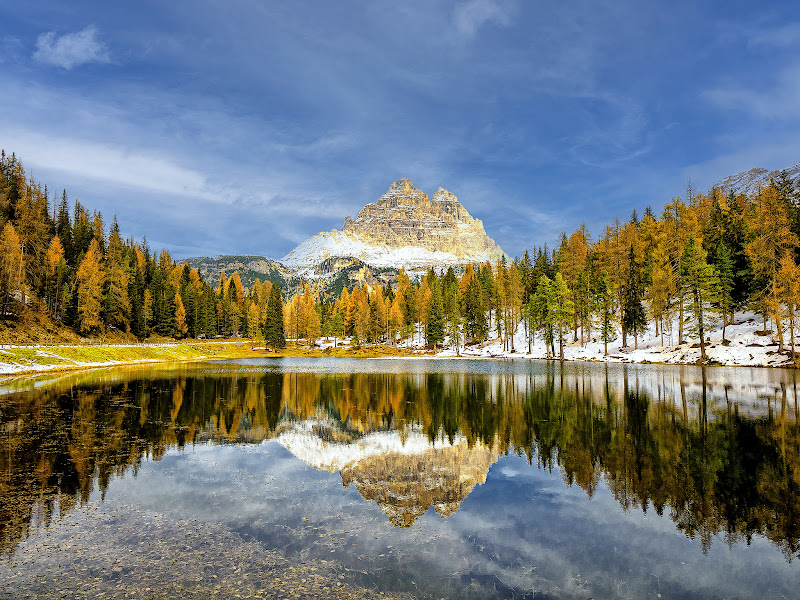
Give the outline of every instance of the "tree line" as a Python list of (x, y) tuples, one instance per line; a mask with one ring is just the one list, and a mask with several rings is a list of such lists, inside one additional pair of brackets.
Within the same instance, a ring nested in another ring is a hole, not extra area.
[(34, 313), (70, 327), (83, 336), (96, 336), (112, 330), (131, 334), (142, 340), (154, 334), (179, 338), (190, 338), (240, 335), (255, 338), (266, 336), (274, 346), (283, 344), (283, 302), (279, 289), (270, 282), (256, 282), (250, 290), (245, 290), (237, 273), (227, 278), (224, 273), (214, 287), (186, 263), (177, 264), (167, 251), (151, 252), (146, 240), (123, 239), (115, 216), (107, 232), (102, 213), (89, 211), (76, 199), (71, 210), (65, 190), (51, 212), (48, 189), (27, 178), (21, 162), (13, 155), (0, 154), (0, 319), (16, 319)]
[(771, 320), (782, 352), (786, 344), (794, 358), (800, 288), (800, 191), (785, 172), (753, 196), (713, 189), (705, 195), (688, 188), (685, 198), (673, 198), (657, 216), (649, 206), (640, 219), (634, 210), (628, 222), (613, 221), (595, 241), (583, 224), (570, 235), (562, 234), (557, 248), (540, 247), (514, 260), (428, 273), (412, 280), (401, 268), (395, 286), (354, 286), (333, 297), (319, 284), (307, 284), (287, 299), (274, 283), (256, 281), (250, 290), (244, 288), (237, 272), (208, 283), (193, 267), (175, 262), (167, 251), (151, 252), (146, 241), (123, 240), (115, 217), (107, 231), (102, 215), (84, 208), (76, 199), (71, 207), (65, 190), (51, 209), (47, 188), (27, 177), (19, 158), (0, 153), (0, 317), (11, 320), (33, 311), (91, 337), (114, 329), (143, 339), (153, 334), (172, 337), (238, 336), (264, 340), (273, 347), (283, 347), (287, 337), (315, 343), (320, 337), (351, 338), (353, 344), (413, 342), (435, 347), (446, 343), (456, 348), (498, 337), (507, 351), (531, 350), (534, 344), (545, 344), (549, 356), (561, 356), (566, 343), (601, 339), (605, 348), (621, 334), (621, 346), (637, 345), (641, 334), (652, 324), (657, 335), (678, 343), (697, 340), (704, 358), (708, 330), (721, 323), (723, 335), (736, 310), (748, 308), (763, 316), (765, 333)]
[[(621, 335), (621, 347), (638, 346), (640, 336), (652, 325), (656, 335), (675, 343), (697, 341), (704, 359), (709, 330), (721, 324), (723, 337), (737, 310), (749, 309), (763, 317), (765, 335), (771, 321), (782, 353), (787, 345), (794, 359), (800, 297), (800, 191), (785, 172), (753, 196), (713, 189), (706, 195), (687, 189), (686, 200), (674, 197), (657, 216), (649, 206), (640, 219), (635, 210), (627, 222), (614, 221), (595, 241), (583, 224), (570, 235), (562, 234), (557, 248), (550, 251), (546, 245), (509, 262), (500, 259), (496, 264), (468, 265), (458, 277), (452, 267), (442, 274), (431, 269), (420, 281), (411, 281), (401, 269), (396, 287), (366, 286), (344, 291), (335, 299), (309, 285), (287, 303), (286, 335), (314, 340), (321, 335), (353, 336), (355, 342), (390, 342), (415, 337), (433, 347), (446, 341), (452, 346), (480, 343), (490, 338), (500, 339), (506, 351), (530, 351), (535, 343), (545, 344), (549, 356), (563, 357), (565, 343), (600, 339), (608, 353), (608, 344)], [(522, 339), (525, 348), (514, 347)]]

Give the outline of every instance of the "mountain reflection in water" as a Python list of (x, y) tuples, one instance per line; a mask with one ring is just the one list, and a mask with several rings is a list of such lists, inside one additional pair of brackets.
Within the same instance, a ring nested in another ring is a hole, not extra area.
[(794, 373), (676, 367), (570, 366), (537, 363), (486, 374), (468, 364), (452, 371), (392, 366), (393, 372), (379, 372), (376, 366), (356, 372), (304, 372), (308, 365), (267, 361), (258, 365), (139, 369), (71, 375), (24, 389), (6, 389), (0, 403), (0, 544), (9, 555), (33, 526), (46, 526), (56, 511), (62, 513), (87, 500), (95, 485), (104, 493), (113, 477), (137, 472), (144, 460), (157, 460), (170, 448), (199, 443), (252, 443), (275, 439), (314, 468), (340, 471), (344, 486), (353, 485), (366, 500), (376, 502), (395, 526), (407, 527), (432, 506), (443, 518), (453, 513), (476, 485), (482, 484), (500, 454), (516, 453), (540, 469), (560, 468), (566, 484), (579, 486), (591, 497), (602, 478), (622, 507), (669, 516), (677, 528), (707, 551), (715, 534), (731, 546), (757, 535), (767, 537), (789, 560), (798, 555), (800, 536), (800, 426)]

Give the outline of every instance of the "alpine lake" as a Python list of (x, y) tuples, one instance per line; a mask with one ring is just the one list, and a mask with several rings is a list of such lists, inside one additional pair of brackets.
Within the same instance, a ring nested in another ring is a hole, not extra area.
[(323, 358), (262, 359), (107, 369), (0, 381), (0, 598), (525, 598), (548, 599), (800, 598), (800, 424), (797, 373), (792, 370), (503, 360), (370, 360)]

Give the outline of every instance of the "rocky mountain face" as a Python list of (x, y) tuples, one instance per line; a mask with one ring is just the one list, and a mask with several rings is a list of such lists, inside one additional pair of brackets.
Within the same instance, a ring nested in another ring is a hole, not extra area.
[[(776, 170), (772, 171), (762, 168), (754, 168), (747, 171), (742, 172), (729, 176), (718, 182), (713, 186), (721, 189), (726, 192), (731, 191), (748, 195), (756, 194), (759, 190), (769, 185), (770, 179), (777, 179), (781, 174), (782, 170)], [(800, 162), (794, 165), (785, 169), (789, 177), (796, 185), (800, 179)]]
[(422, 248), (431, 252), (440, 252), (453, 254), (459, 257), (485, 256), (498, 257), (502, 253), (492, 239), (487, 236), (481, 221), (473, 218), (452, 193), (440, 187), (431, 201), (424, 192), (413, 186), (409, 179), (400, 179), (392, 184), (388, 191), (375, 203), (367, 204), (359, 213), (356, 219), (346, 218), (342, 231), (356, 236), (368, 244), (393, 248), (412, 246)]
[(374, 501), (396, 526), (408, 527), (431, 507), (442, 517), (452, 515), (476, 486), (484, 483), (490, 468), (499, 458), (495, 449), (476, 443), (470, 446), (467, 440), (460, 436), (451, 442), (443, 440), (433, 445), (425, 434), (418, 430), (396, 431), (371, 431), (358, 435), (342, 430), (341, 425), (324, 419), (287, 424), (276, 440), (299, 459), (316, 469), (339, 473), (345, 486), (353, 485), (365, 500)]
[(363, 207), (355, 219), (346, 216), (342, 229), (322, 232), (304, 241), (278, 262), (259, 256), (226, 256), (189, 258), (187, 262), (201, 273), (212, 285), (216, 285), (222, 270), (229, 276), (237, 270), (245, 287), (250, 288), (256, 278), (278, 282), (287, 294), (301, 287), (304, 280), (315, 279), (326, 289), (337, 295), (345, 285), (350, 289), (354, 284), (389, 285), (396, 281), (398, 270), (402, 267), (413, 276), (423, 274), (430, 267), (442, 270), (452, 266), (458, 271), (469, 263), (495, 262), (505, 254), (486, 233), (481, 221), (472, 217), (453, 194), (440, 187), (432, 198), (404, 178), (394, 182), (378, 200)]
[(370, 457), (360, 462), (347, 466), (340, 471), (344, 486), (353, 484), (364, 499), (376, 503), (396, 527), (408, 527), (431, 507), (443, 518), (456, 512), (462, 502), (478, 484), (484, 484), (490, 467), (499, 456), (489, 448), (476, 445), (471, 448), (465, 442), (442, 448), (431, 448), (419, 454), (411, 455), (395, 452)]
[(307, 276), (314, 276), (318, 265), (331, 258), (354, 257), (373, 267), (403, 267), (410, 271), (419, 271), (431, 266), (438, 267), (488, 261), (494, 262), (503, 255), (502, 249), (487, 235), (481, 221), (473, 218), (453, 194), (440, 187), (432, 199), (406, 178), (397, 181), (374, 203), (367, 204), (354, 219), (347, 217), (341, 231), (335, 230), (318, 234), (302, 243), (280, 261), (285, 265)]

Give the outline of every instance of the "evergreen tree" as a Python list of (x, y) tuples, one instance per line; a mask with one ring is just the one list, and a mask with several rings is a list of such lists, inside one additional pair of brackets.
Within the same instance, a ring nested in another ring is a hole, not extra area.
[(635, 258), (633, 246), (630, 246), (627, 281), (624, 287), (622, 313), (623, 345), (626, 345), (626, 332), (633, 332), (635, 341), (635, 347), (638, 348), (638, 333), (647, 327), (646, 315), (642, 301), (644, 293), (640, 267)]
[(542, 274), (539, 279), (536, 290), (531, 300), (532, 305), (531, 309), (537, 328), (541, 330), (545, 346), (547, 359), (554, 354), (554, 328), (555, 320), (553, 310), (556, 303), (555, 291), (553, 281), (546, 275)]
[(486, 313), (483, 301), (483, 292), (482, 287), (476, 276), (473, 276), (467, 283), (466, 293), (464, 297), (464, 328), (465, 338), (473, 342), (481, 342), (485, 339), (488, 329), (486, 318)]
[(715, 259), (714, 264), (719, 283), (717, 291), (717, 297), (722, 318), (722, 334), (723, 342), (725, 339), (725, 330), (728, 323), (728, 316), (733, 314), (734, 267), (733, 258), (730, 251), (723, 240), (716, 248)]
[(573, 321), (574, 311), (574, 305), (571, 298), (571, 293), (560, 272), (557, 272), (551, 288), (551, 292), (548, 299), (551, 303), (549, 312), (552, 314), (552, 321), (556, 327), (556, 330), (559, 343), (559, 356), (560, 360), (564, 361), (564, 345), (567, 333), (570, 329)]
[(281, 348), (285, 348), (286, 344), (286, 340), (284, 330), (284, 323), (283, 300), (278, 286), (273, 284), (271, 293), (268, 301), (264, 332), (265, 343), (273, 349)]
[[(785, 316), (789, 323), (790, 341), (790, 350), (792, 361), (795, 361), (795, 331), (797, 319), (797, 308), (800, 303), (800, 267), (795, 263), (792, 252), (787, 251), (781, 261), (774, 285), (774, 293), (778, 310), (782, 307), (785, 312)], [(780, 322), (780, 316), (775, 320)]]
[(130, 326), (131, 305), (129, 295), (129, 272), (125, 254), (125, 248), (120, 235), (116, 217), (114, 217), (110, 234), (106, 262), (103, 301), (103, 317), (106, 325), (111, 325), (121, 330), (128, 331)]
[(712, 302), (716, 301), (716, 291), (719, 281), (713, 269), (706, 261), (707, 257), (706, 252), (692, 235), (688, 241), (682, 259), (681, 279), (683, 293), (688, 296), (689, 310), (693, 317), (689, 323), (689, 331), (697, 335), (700, 341), (701, 359), (705, 361), (705, 336), (706, 326), (710, 325), (709, 312)]
[(427, 345), (436, 347), (436, 345), (443, 343), (445, 331), (445, 319), (441, 287), (439, 283), (434, 280), (434, 283), (431, 290), (431, 304), (428, 313), (428, 319), (426, 325), (426, 341)]
[(613, 324), (614, 315), (616, 314), (616, 305), (615, 307), (616, 294), (611, 285), (606, 271), (601, 271), (594, 283), (593, 288), (593, 294), (594, 302), (598, 312), (600, 321), (600, 336), (604, 344), (604, 355), (608, 355), (608, 343), (616, 340), (616, 330)]

